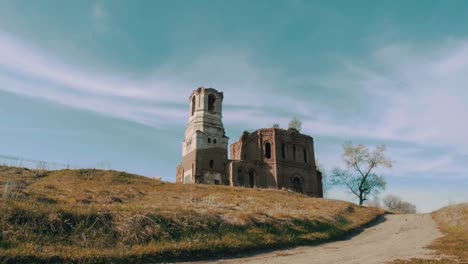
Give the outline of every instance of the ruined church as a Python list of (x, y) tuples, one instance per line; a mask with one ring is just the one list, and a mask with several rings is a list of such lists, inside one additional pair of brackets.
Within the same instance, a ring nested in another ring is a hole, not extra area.
[(189, 98), (190, 115), (182, 146), (182, 161), (176, 171), (176, 183), (195, 183), (263, 188), (287, 189), (315, 197), (323, 197), (322, 184), (322, 177), (315, 164), (313, 138), (292, 128), (287, 129), (273, 128), (262, 128), (250, 133), (246, 131), (242, 134), (239, 140), (230, 146), (230, 158), (228, 158), (228, 141), (222, 121), (222, 111), (223, 93), (211, 88), (200, 87), (192, 92)]

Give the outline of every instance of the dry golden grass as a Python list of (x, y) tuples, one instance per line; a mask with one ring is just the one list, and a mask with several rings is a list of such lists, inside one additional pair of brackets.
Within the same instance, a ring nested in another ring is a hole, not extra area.
[(255, 250), (276, 248), (314, 243), (339, 237), (358, 227), (368, 223), (385, 212), (379, 209), (362, 207), (347, 202), (312, 198), (285, 191), (238, 188), (219, 186), (174, 184), (117, 171), (85, 170), (37, 171), (6, 167), (0, 167), (0, 263), (42, 263), (65, 262), (88, 263), (133, 263), (196, 259), (245, 253)]
[(460, 204), (446, 207), (432, 213), (432, 217), (437, 223), (440, 229), (445, 235), (432, 243), (429, 248), (436, 250), (437, 259), (422, 259), (400, 260), (393, 262), (400, 264), (415, 264), (413, 263), (428, 264), (455, 263), (468, 263), (468, 203)]

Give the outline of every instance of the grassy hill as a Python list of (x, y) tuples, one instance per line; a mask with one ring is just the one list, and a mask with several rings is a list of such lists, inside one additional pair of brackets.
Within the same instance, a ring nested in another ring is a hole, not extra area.
[(115, 171), (87, 170), (40, 171), (0, 166), (0, 263), (42, 263), (65, 262), (88, 263), (134, 263), (207, 258), (215, 256), (224, 256), (264, 249), (268, 249), (307, 244), (337, 238), (358, 227), (368, 223), (384, 213), (381, 209), (361, 207), (347, 202), (312, 198), (287, 191), (235, 188), (225, 186), (185, 185), (167, 183), (136, 175)]
[(393, 262), (396, 264), (410, 264), (414, 263), (429, 264), (445, 264), (468, 263), (468, 203), (463, 203), (442, 208), (432, 213), (432, 217), (437, 223), (440, 229), (445, 235), (432, 243), (429, 247), (430, 248), (435, 250), (439, 258), (434, 260), (422, 259), (400, 260)]
[(437, 241), (432, 246), (433, 248), (439, 251), (439, 253), (444, 255), (453, 256), (452, 260), (455, 263), (468, 263), (468, 202), (463, 204), (455, 205), (443, 208), (433, 213), (433, 217), (438, 224), (445, 235), (444, 237)]

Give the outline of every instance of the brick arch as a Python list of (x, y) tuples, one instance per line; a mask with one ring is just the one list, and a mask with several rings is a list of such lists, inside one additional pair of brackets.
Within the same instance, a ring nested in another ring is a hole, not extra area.
[(265, 141), (264, 147), (265, 151), (264, 155), (265, 153), (265, 158), (267, 159), (271, 159), (272, 155), (272, 143), (271, 143), (267, 141), (266, 143)]
[(303, 180), (301, 176), (297, 174), (296, 174), (291, 177), (291, 189), (296, 192), (301, 193), (303, 192), (303, 184), (304, 184)]
[(216, 95), (212, 93), (211, 92), (208, 96), (208, 111), (214, 111), (215, 109), (215, 107), (217, 99)]
[(192, 103), (191, 112), (191, 116), (193, 116), (195, 112), (196, 102), (196, 97), (195, 94), (192, 98), (192, 102), (190, 103)]
[(255, 170), (254, 169), (250, 169), (248, 173), (248, 185), (251, 189), (252, 188), (256, 186), (256, 178), (257, 174)]
[(238, 167), (240, 168), (237, 168), (236, 172), (236, 176), (237, 186), (243, 186), (244, 184), (244, 171), (242, 167)]

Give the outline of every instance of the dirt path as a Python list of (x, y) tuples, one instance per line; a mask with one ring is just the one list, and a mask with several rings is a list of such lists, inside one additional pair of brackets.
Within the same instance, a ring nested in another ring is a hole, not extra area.
[(335, 242), (327, 243), (317, 246), (300, 247), (288, 250), (281, 250), (244, 258), (221, 260), (209, 262), (197, 262), (200, 263), (228, 263), (232, 264), (243, 263), (299, 263), (359, 263), (363, 264), (368, 263), (382, 263), (399, 258), (424, 257), (429, 255), (432, 251), (423, 248), (435, 239), (442, 235), (438, 230), (430, 215), (425, 214), (423, 215), (385, 215), (385, 221), (368, 228), (359, 234), (349, 239)]

